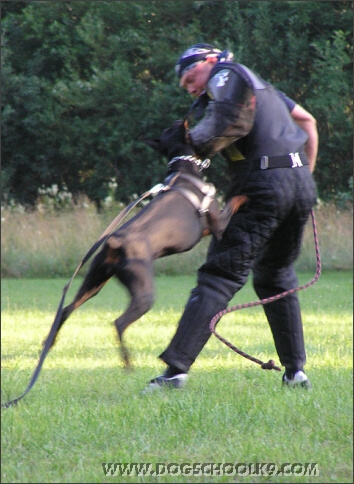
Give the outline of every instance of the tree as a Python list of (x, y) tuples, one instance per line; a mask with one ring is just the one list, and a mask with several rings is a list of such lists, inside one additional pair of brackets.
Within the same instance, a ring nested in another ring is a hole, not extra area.
[[(348, 196), (350, 187), (352, 148), (351, 139), (353, 111), (352, 92), (352, 16), (351, 3), (346, 1), (302, 2), (280, 2), (263, 2), (197, 1), (187, 0), (182, 3), (173, 1), (49, 2), (2, 2), (2, 195), (31, 207), (35, 205), (39, 187), (55, 184), (60, 188), (66, 187), (76, 198), (84, 192), (100, 209), (113, 179), (117, 185), (116, 198), (128, 202), (134, 194), (143, 192), (163, 178), (166, 161), (145, 145), (142, 139), (156, 136), (176, 119), (182, 119), (188, 111), (192, 100), (179, 89), (173, 66), (181, 52), (195, 42), (209, 42), (234, 51), (236, 61), (247, 65), (312, 112), (318, 121), (320, 140), (318, 166), (315, 175), (321, 197), (325, 199)], [(227, 174), (226, 165), (221, 157), (216, 157), (208, 171), (208, 177), (222, 192)]]

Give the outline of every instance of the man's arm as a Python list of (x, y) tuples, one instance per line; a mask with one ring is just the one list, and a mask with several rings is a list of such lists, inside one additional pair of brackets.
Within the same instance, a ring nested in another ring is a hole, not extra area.
[(245, 136), (249, 133), (253, 126), (255, 115), (255, 96), (252, 88), (237, 74), (231, 70), (227, 69), (221, 69), (209, 79), (207, 87), (208, 95), (210, 99), (207, 106), (203, 117), (195, 127), (190, 130), (189, 135), (189, 140), (199, 156), (206, 156), (210, 157), (219, 152), (240, 138)]
[(308, 136), (308, 140), (305, 146), (305, 152), (307, 156), (309, 163), (309, 167), (312, 174), (315, 168), (318, 149), (318, 137), (317, 124), (316, 120), (310, 113), (300, 106), (301, 105), (296, 104), (290, 114), (296, 123), (306, 132)]

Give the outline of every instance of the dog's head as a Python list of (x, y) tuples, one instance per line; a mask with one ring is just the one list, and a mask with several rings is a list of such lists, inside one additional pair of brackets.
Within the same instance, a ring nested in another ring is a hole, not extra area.
[(169, 158), (171, 158), (174, 156), (180, 156), (186, 154), (190, 154), (191, 146), (187, 144), (186, 137), (186, 122), (179, 120), (174, 122), (174, 123), (171, 127), (164, 130), (159, 138), (155, 139), (148, 139), (143, 141), (149, 146), (160, 153)]

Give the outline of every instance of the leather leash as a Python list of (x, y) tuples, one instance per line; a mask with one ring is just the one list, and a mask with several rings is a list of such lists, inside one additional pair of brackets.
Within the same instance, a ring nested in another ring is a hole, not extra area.
[(105, 241), (131, 211), (133, 208), (146, 198), (152, 195), (156, 195), (162, 192), (170, 190), (178, 178), (183, 176), (178, 171), (176, 174), (168, 178), (168, 184), (166, 185), (160, 183), (144, 193), (136, 200), (132, 202), (119, 213), (85, 255), (77, 267), (67, 284), (64, 286), (61, 299), (53, 322), (49, 333), (46, 339), (36, 367), (33, 373), (28, 385), (23, 394), (18, 397), (0, 405), (4, 408), (8, 408), (16, 404), (29, 392), (36, 382), (46, 357), (52, 345), (60, 323), (62, 315), (65, 297), (70, 287), (73, 280), (81, 268)]
[(45, 359), (52, 345), (60, 323), (62, 314), (65, 297), (73, 280), (81, 268), (111, 234), (116, 229), (118, 225), (130, 212), (130, 211), (144, 199), (151, 195), (157, 194), (164, 190), (170, 189), (171, 183), (174, 183), (175, 179), (171, 179), (170, 185), (166, 186), (162, 184), (158, 184), (143, 194), (136, 200), (132, 202), (119, 213), (85, 255), (77, 267), (74, 273), (67, 284), (64, 286), (61, 299), (53, 322), (49, 333), (46, 339), (36, 367), (25, 391), (18, 397), (0, 405), (5, 408), (8, 408), (14, 405), (28, 393), (34, 385), (38, 377)]

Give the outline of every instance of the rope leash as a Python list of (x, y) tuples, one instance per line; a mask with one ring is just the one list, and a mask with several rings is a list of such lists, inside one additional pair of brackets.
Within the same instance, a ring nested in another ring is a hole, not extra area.
[(133, 209), (137, 205), (148, 196), (157, 194), (170, 188), (170, 185), (166, 186), (162, 184), (158, 184), (141, 195), (138, 199), (132, 202), (119, 213), (99, 238), (82, 259), (68, 283), (64, 286), (62, 296), (51, 328), (45, 342), (36, 367), (25, 391), (20, 396), (0, 405), (4, 408), (8, 408), (16, 404), (29, 392), (34, 385), (38, 377), (45, 359), (52, 345), (60, 323), (62, 315), (65, 297), (70, 287), (73, 280), (81, 268), (111, 234)]
[(216, 332), (215, 329), (216, 325), (225, 314), (242, 309), (263, 305), (276, 301), (296, 292), (307, 288), (316, 283), (321, 274), (321, 261), (319, 248), (317, 228), (314, 212), (312, 208), (311, 213), (316, 255), (316, 271), (313, 279), (309, 282), (296, 288), (288, 290), (276, 295), (253, 302), (236, 305), (225, 309), (216, 314), (212, 319), (209, 326), (211, 332), (222, 342), (227, 346), (238, 354), (261, 366), (262, 369), (281, 371), (281, 367), (275, 366), (275, 361), (270, 360), (266, 363), (246, 353), (239, 349)]

